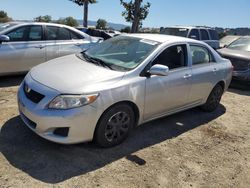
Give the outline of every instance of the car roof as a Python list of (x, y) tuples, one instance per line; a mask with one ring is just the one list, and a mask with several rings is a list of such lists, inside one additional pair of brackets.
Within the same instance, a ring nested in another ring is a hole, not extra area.
[(0, 32), (1, 33), (5, 33), (13, 29), (17, 28), (21, 26), (26, 26), (37, 25), (41, 25), (54, 26), (67, 28), (74, 31), (83, 36), (88, 37), (89, 37), (89, 35), (78, 30), (76, 28), (61, 24), (52, 23), (40, 22), (8, 22), (5, 24), (13, 24), (11, 23), (15, 24), (14, 26)]
[(14, 23), (20, 25), (18, 26), (22, 25), (20, 26), (31, 25), (45, 25), (54, 26), (58, 26), (61, 27), (59, 26), (63, 27), (61, 26), (65, 27), (69, 27), (69, 26), (61, 24), (54, 23), (40, 22), (11, 22), (9, 23)]
[(178, 26), (174, 26), (164, 27), (165, 28), (176, 28), (191, 29), (203, 29), (216, 30), (214, 28), (205, 26), (186, 26), (176, 25)]
[(127, 34), (128, 36), (144, 39), (154, 41), (161, 43), (165, 43), (178, 42), (182, 42), (187, 43), (185, 42), (202, 43), (202, 44), (204, 43), (197, 40), (192, 39), (184, 37), (174, 36), (170, 35), (158, 34)]

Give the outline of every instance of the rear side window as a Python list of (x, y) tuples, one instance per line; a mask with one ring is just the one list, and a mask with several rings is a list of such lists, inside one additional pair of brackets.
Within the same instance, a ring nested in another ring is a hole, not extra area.
[(50, 26), (45, 27), (47, 28), (47, 40), (57, 40), (58, 31), (58, 27)]
[(200, 39), (200, 37), (198, 29), (192, 29), (189, 34), (189, 38), (195, 39), (198, 40)]
[(42, 26), (31, 26), (29, 32), (28, 37), (28, 41), (38, 41), (42, 40)]
[(209, 40), (209, 37), (208, 32), (204, 29), (202, 29), (200, 30), (201, 34), (201, 40)]
[(219, 38), (218, 34), (216, 30), (209, 30), (210, 36), (211, 36), (211, 40), (219, 40)]
[(70, 31), (71, 40), (72, 39), (84, 39), (84, 37), (79, 35), (79, 34), (76, 33), (72, 31)]
[(63, 28), (59, 28), (59, 34), (57, 40), (71, 40), (71, 36), (69, 31), (67, 29)]
[(21, 27), (16, 29), (15, 29), (8, 33), (7, 36), (9, 36), (10, 40), (10, 41), (14, 42), (19, 41), (24, 41), (26, 40), (26, 36), (28, 27)]
[(212, 56), (210, 52), (207, 48), (199, 46), (191, 45), (190, 46), (191, 53), (192, 59), (192, 63), (193, 65), (197, 65), (207, 63), (214, 61), (213, 60)]
[(82, 37), (76, 33), (67, 29), (68, 28), (61, 27), (51, 26), (47, 26), (47, 40), (67, 40), (78, 39), (82, 39), (85, 37)]

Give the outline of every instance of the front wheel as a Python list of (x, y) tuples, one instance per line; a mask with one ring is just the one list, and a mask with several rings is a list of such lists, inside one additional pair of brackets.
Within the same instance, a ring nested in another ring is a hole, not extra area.
[(111, 147), (119, 144), (124, 141), (127, 137), (135, 122), (135, 117), (134, 113), (132, 109), (129, 105), (123, 104), (119, 104), (109, 109), (103, 114), (98, 123), (95, 133), (95, 137), (94, 139), (97, 144), (103, 147)]
[(213, 89), (210, 94), (205, 104), (201, 106), (201, 109), (207, 112), (211, 112), (217, 109), (217, 108), (219, 104), (223, 93), (223, 89), (221, 85), (217, 84)]

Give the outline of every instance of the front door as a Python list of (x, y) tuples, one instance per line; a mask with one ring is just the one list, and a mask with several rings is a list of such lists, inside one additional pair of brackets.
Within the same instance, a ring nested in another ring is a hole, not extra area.
[(10, 37), (10, 41), (0, 44), (0, 73), (11, 73), (27, 71), (36, 65), (42, 63), (46, 60), (45, 55), (46, 57), (45, 51), (46, 43), (43, 39), (43, 35), (42, 26), (35, 25), (37, 26), (28, 26), (20, 27), (11, 31), (5, 34)]
[(176, 45), (169, 47), (162, 52), (154, 61), (152, 65), (156, 64), (160, 64), (168, 66), (170, 70), (168, 76), (152, 76), (147, 79), (146, 80), (145, 101), (144, 120), (148, 120), (171, 112), (180, 109), (185, 106), (189, 104), (188, 98), (191, 86), (191, 69), (188, 65), (187, 47), (185, 43), (180, 45)]

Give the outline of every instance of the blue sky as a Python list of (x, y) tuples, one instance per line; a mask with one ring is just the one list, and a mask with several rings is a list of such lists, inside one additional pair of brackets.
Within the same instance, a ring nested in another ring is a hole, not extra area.
[[(175, 25), (202, 25), (224, 27), (250, 27), (250, 0), (148, 0), (151, 4), (150, 13), (147, 18), (143, 23), (144, 26), (155, 27)], [(73, 3), (68, 0), (0, 0), (0, 9), (5, 11), (14, 19), (32, 19), (40, 15), (51, 15), (55, 19), (70, 16), (78, 19), (82, 19), (82, 8)], [(120, 4), (120, 0), (98, 0), (98, 4), (90, 5), (89, 12), (89, 20), (97, 20), (99, 17), (111, 22), (126, 24), (125, 20), (121, 15), (123, 8)]]

